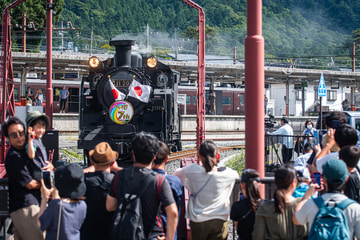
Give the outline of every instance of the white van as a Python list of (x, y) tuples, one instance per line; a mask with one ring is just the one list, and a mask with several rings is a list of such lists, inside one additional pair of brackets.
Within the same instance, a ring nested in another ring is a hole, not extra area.
[[(357, 130), (360, 131), (360, 111), (344, 111), (348, 118), (348, 123)], [(325, 118), (329, 115), (330, 111), (324, 111), (322, 114), (323, 124), (323, 128), (324, 130)], [(319, 122), (320, 124), (320, 116), (317, 121), (316, 128), (319, 129), (320, 129)]]
[(358, 131), (360, 131), (360, 112), (356, 111), (344, 111), (347, 115), (349, 120), (349, 124), (353, 127)]
[[(357, 146), (360, 147), (360, 111), (344, 111), (348, 118), (348, 123), (357, 131), (359, 140), (358, 139)], [(329, 115), (329, 111), (327, 111), (322, 113), (323, 122), (324, 124), (325, 118)], [(319, 117), (317, 121), (317, 123), (316, 128), (319, 129), (320, 117)], [(319, 134), (320, 135), (326, 133), (326, 129), (323, 128), (322, 132), (321, 130)], [(321, 141), (321, 136), (320, 139)], [(360, 165), (360, 160), (359, 163)]]

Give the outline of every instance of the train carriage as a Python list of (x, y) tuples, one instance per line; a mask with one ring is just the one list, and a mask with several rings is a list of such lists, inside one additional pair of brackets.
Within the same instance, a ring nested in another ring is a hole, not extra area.
[[(205, 90), (206, 106), (206, 114), (227, 115), (245, 115), (245, 90), (242, 88), (236, 88), (216, 87), (211, 91), (207, 86)], [(196, 102), (197, 96), (197, 87), (193, 86), (179, 86), (179, 94), (186, 94), (186, 114), (197, 114)], [(180, 105), (180, 113), (183, 114), (185, 113), (185, 107), (182, 105)], [(210, 106), (213, 105), (213, 107)]]

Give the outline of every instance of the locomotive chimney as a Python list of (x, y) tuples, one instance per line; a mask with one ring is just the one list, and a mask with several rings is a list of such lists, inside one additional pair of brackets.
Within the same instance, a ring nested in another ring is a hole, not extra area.
[(134, 40), (113, 40), (109, 42), (111, 46), (115, 46), (116, 50), (114, 58), (116, 68), (117, 67), (130, 67), (131, 63), (131, 46), (135, 44), (136, 41)]

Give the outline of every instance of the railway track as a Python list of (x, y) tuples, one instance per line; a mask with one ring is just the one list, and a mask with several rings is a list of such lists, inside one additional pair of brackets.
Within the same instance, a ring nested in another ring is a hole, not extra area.
[[(192, 149), (190, 150), (186, 150), (178, 152), (172, 153), (170, 155), (168, 161), (173, 161), (184, 158), (191, 157), (196, 157), (197, 153), (197, 151), (196, 149)], [(224, 146), (218, 147), (219, 151), (222, 152), (230, 151), (234, 150), (243, 149), (245, 148), (245, 145), (232, 145), (228, 146)]]

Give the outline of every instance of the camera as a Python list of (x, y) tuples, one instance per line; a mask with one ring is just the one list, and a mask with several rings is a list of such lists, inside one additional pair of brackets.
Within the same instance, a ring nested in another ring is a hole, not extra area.
[(264, 122), (265, 128), (273, 128), (275, 126), (276, 122), (274, 121), (273, 120), (274, 116), (270, 115), (269, 116), (266, 120), (266, 117)]
[(43, 176), (44, 183), (46, 187), (46, 188), (50, 189), (52, 187), (53, 179), (53, 173), (49, 171), (43, 171), (42, 176), (43, 174), (42, 178)]

